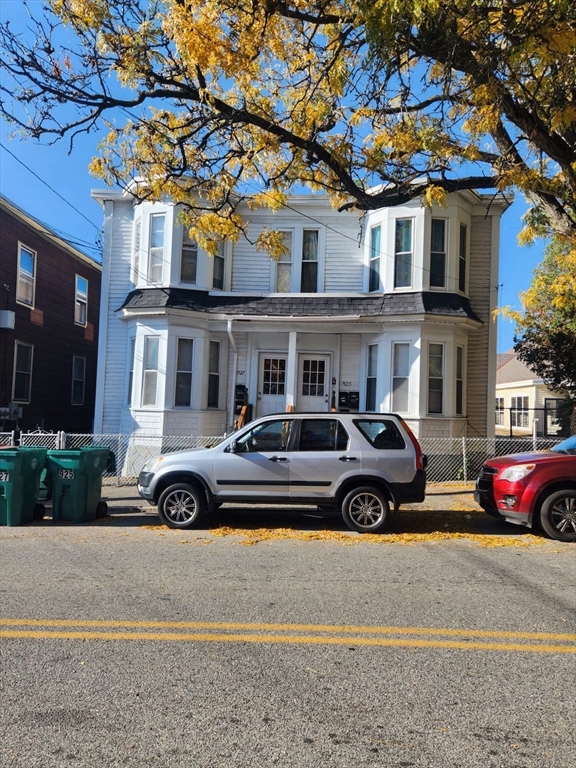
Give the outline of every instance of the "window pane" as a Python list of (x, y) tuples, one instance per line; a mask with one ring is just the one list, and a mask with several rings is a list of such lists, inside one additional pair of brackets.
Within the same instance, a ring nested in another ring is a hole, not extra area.
[(376, 378), (368, 378), (366, 384), (366, 411), (374, 411), (376, 408), (376, 386), (377, 382)]
[(188, 243), (184, 243), (182, 247), (181, 260), (181, 267), (180, 282), (196, 283), (197, 279), (197, 259), (198, 253), (196, 244)]
[(157, 379), (157, 370), (146, 370), (144, 373), (143, 400), (143, 405), (156, 405)]
[(368, 357), (367, 376), (376, 376), (377, 372), (377, 363), (378, 349), (378, 345), (374, 344), (368, 346)]
[(73, 361), (73, 377), (76, 379), (84, 379), (85, 363), (85, 358), (83, 357), (74, 356)]
[(392, 408), (394, 412), (405, 413), (409, 411), (409, 377), (394, 377), (393, 382), (393, 387)]
[(411, 252), (412, 248), (412, 219), (396, 219), (396, 226), (395, 249), (397, 253)]
[(176, 375), (175, 402), (175, 406), (180, 407), (190, 407), (191, 403), (191, 396), (192, 374), (190, 373), (179, 371)]
[(153, 215), (151, 218), (151, 228), (150, 243), (152, 248), (161, 248), (164, 244), (164, 229), (165, 217), (163, 213), (162, 215)]
[(432, 219), (431, 236), (431, 252), (445, 252), (445, 219)]
[(147, 337), (145, 340), (145, 355), (144, 366), (146, 370), (156, 370), (158, 366), (159, 339), (156, 337)]
[(209, 360), (209, 371), (212, 373), (219, 373), (220, 367), (220, 342), (210, 341)]
[(218, 408), (219, 400), (219, 374), (209, 374), (208, 379), (208, 400), (207, 404), (209, 408)]
[(465, 292), (466, 284), (466, 260), (467, 238), (467, 230), (466, 226), (461, 224), (460, 227), (459, 252), (459, 264), (458, 287), (461, 292)]
[(291, 264), (278, 262), (277, 265), (277, 277), (276, 292), (283, 293), (289, 293), (291, 290)]
[(429, 379), (429, 413), (442, 413), (442, 405), (443, 383), (442, 379)]
[(19, 269), (17, 287), (17, 300), (28, 305), (32, 306), (34, 299), (35, 254), (21, 246), (19, 254)]
[(429, 376), (436, 377), (442, 377), (443, 373), (443, 367), (442, 363), (443, 357), (443, 348), (441, 344), (430, 344), (429, 351)]
[(214, 256), (213, 275), (213, 288), (217, 290), (224, 290), (224, 277), (225, 259), (221, 256), (217, 255)]
[(177, 366), (177, 371), (192, 371), (193, 341), (192, 339), (178, 339)]
[(257, 426), (239, 438), (237, 442), (237, 452), (256, 452), (279, 451), (285, 451), (287, 447), (292, 429), (293, 424), (293, 420), (287, 419), (265, 423)]
[(376, 420), (372, 421), (366, 420), (353, 420), (360, 431), (372, 446), (378, 449), (395, 449), (400, 450), (406, 448), (404, 440), (396, 425), (392, 422), (383, 420)]
[(369, 292), (378, 291), (380, 288), (380, 259), (375, 259), (370, 261), (369, 284)]
[(430, 270), (430, 286), (435, 287), (445, 287), (445, 253), (435, 253), (431, 253)]
[(16, 344), (16, 370), (20, 372), (31, 373), (31, 364), (32, 346), (21, 344)]
[(336, 419), (303, 419), (301, 425), (301, 429), (298, 450), (303, 451), (322, 451), (345, 450), (348, 443), (348, 435), (342, 426)]
[(303, 235), (303, 261), (317, 261), (318, 257), (318, 236), (319, 234), (317, 230), (304, 230)]
[(318, 263), (313, 261), (310, 261), (302, 263), (302, 269), (301, 292), (308, 293), (316, 293), (318, 289), (318, 281), (317, 277), (318, 271)]
[(393, 372), (394, 376), (409, 376), (409, 359), (410, 345), (407, 343), (395, 343), (394, 347)]

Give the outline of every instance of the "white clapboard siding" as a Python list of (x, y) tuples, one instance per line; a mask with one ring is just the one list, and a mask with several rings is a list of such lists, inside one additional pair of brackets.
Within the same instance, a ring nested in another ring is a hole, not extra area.
[(360, 386), (359, 372), (360, 368), (360, 353), (362, 345), (362, 338), (360, 334), (343, 334), (341, 338), (340, 355), (340, 362), (339, 389), (344, 390), (358, 391)]
[(105, 366), (102, 433), (120, 432), (121, 424), (121, 412), (126, 400), (128, 344), (126, 323), (120, 320), (116, 311), (124, 302), (127, 295), (133, 288), (130, 278), (130, 271), (132, 247), (132, 202), (115, 201), (112, 225), (112, 245), (110, 253), (110, 279), (107, 312), (108, 317), (105, 359), (98, 362)]

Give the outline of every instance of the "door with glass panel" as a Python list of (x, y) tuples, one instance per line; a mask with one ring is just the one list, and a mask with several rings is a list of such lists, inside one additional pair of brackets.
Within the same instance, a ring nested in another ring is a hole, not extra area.
[(317, 355), (299, 354), (298, 387), (296, 409), (300, 412), (321, 412), (328, 411), (330, 407), (330, 355)]
[(276, 413), (286, 412), (286, 379), (287, 359), (286, 355), (271, 353), (261, 353), (259, 360), (258, 388), (256, 413), (258, 417)]

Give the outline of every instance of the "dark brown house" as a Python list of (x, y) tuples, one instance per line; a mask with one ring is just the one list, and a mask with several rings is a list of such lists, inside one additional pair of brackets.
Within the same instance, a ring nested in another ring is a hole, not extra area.
[(92, 431), (94, 413), (101, 278), (101, 266), (0, 194), (0, 431), (10, 431), (17, 427), (25, 432), (39, 427), (46, 430), (85, 433)]

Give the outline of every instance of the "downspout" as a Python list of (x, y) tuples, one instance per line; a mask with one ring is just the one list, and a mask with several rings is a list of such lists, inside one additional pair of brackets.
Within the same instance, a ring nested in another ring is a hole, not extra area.
[(234, 413), (235, 393), (237, 370), (238, 351), (232, 331), (232, 320), (228, 318), (227, 325), (227, 332), (229, 340), (233, 350), (233, 360), (232, 383), (231, 389), (229, 395), (229, 406), (228, 410), (229, 420), (228, 424), (229, 424), (227, 431), (232, 432), (234, 425)]
[(94, 434), (103, 433), (104, 406), (106, 379), (106, 356), (109, 328), (111, 268), (114, 213), (114, 202), (106, 199), (102, 204), (104, 215), (104, 242), (101, 279), (100, 308), (97, 359), (96, 392), (95, 400), (94, 429)]

